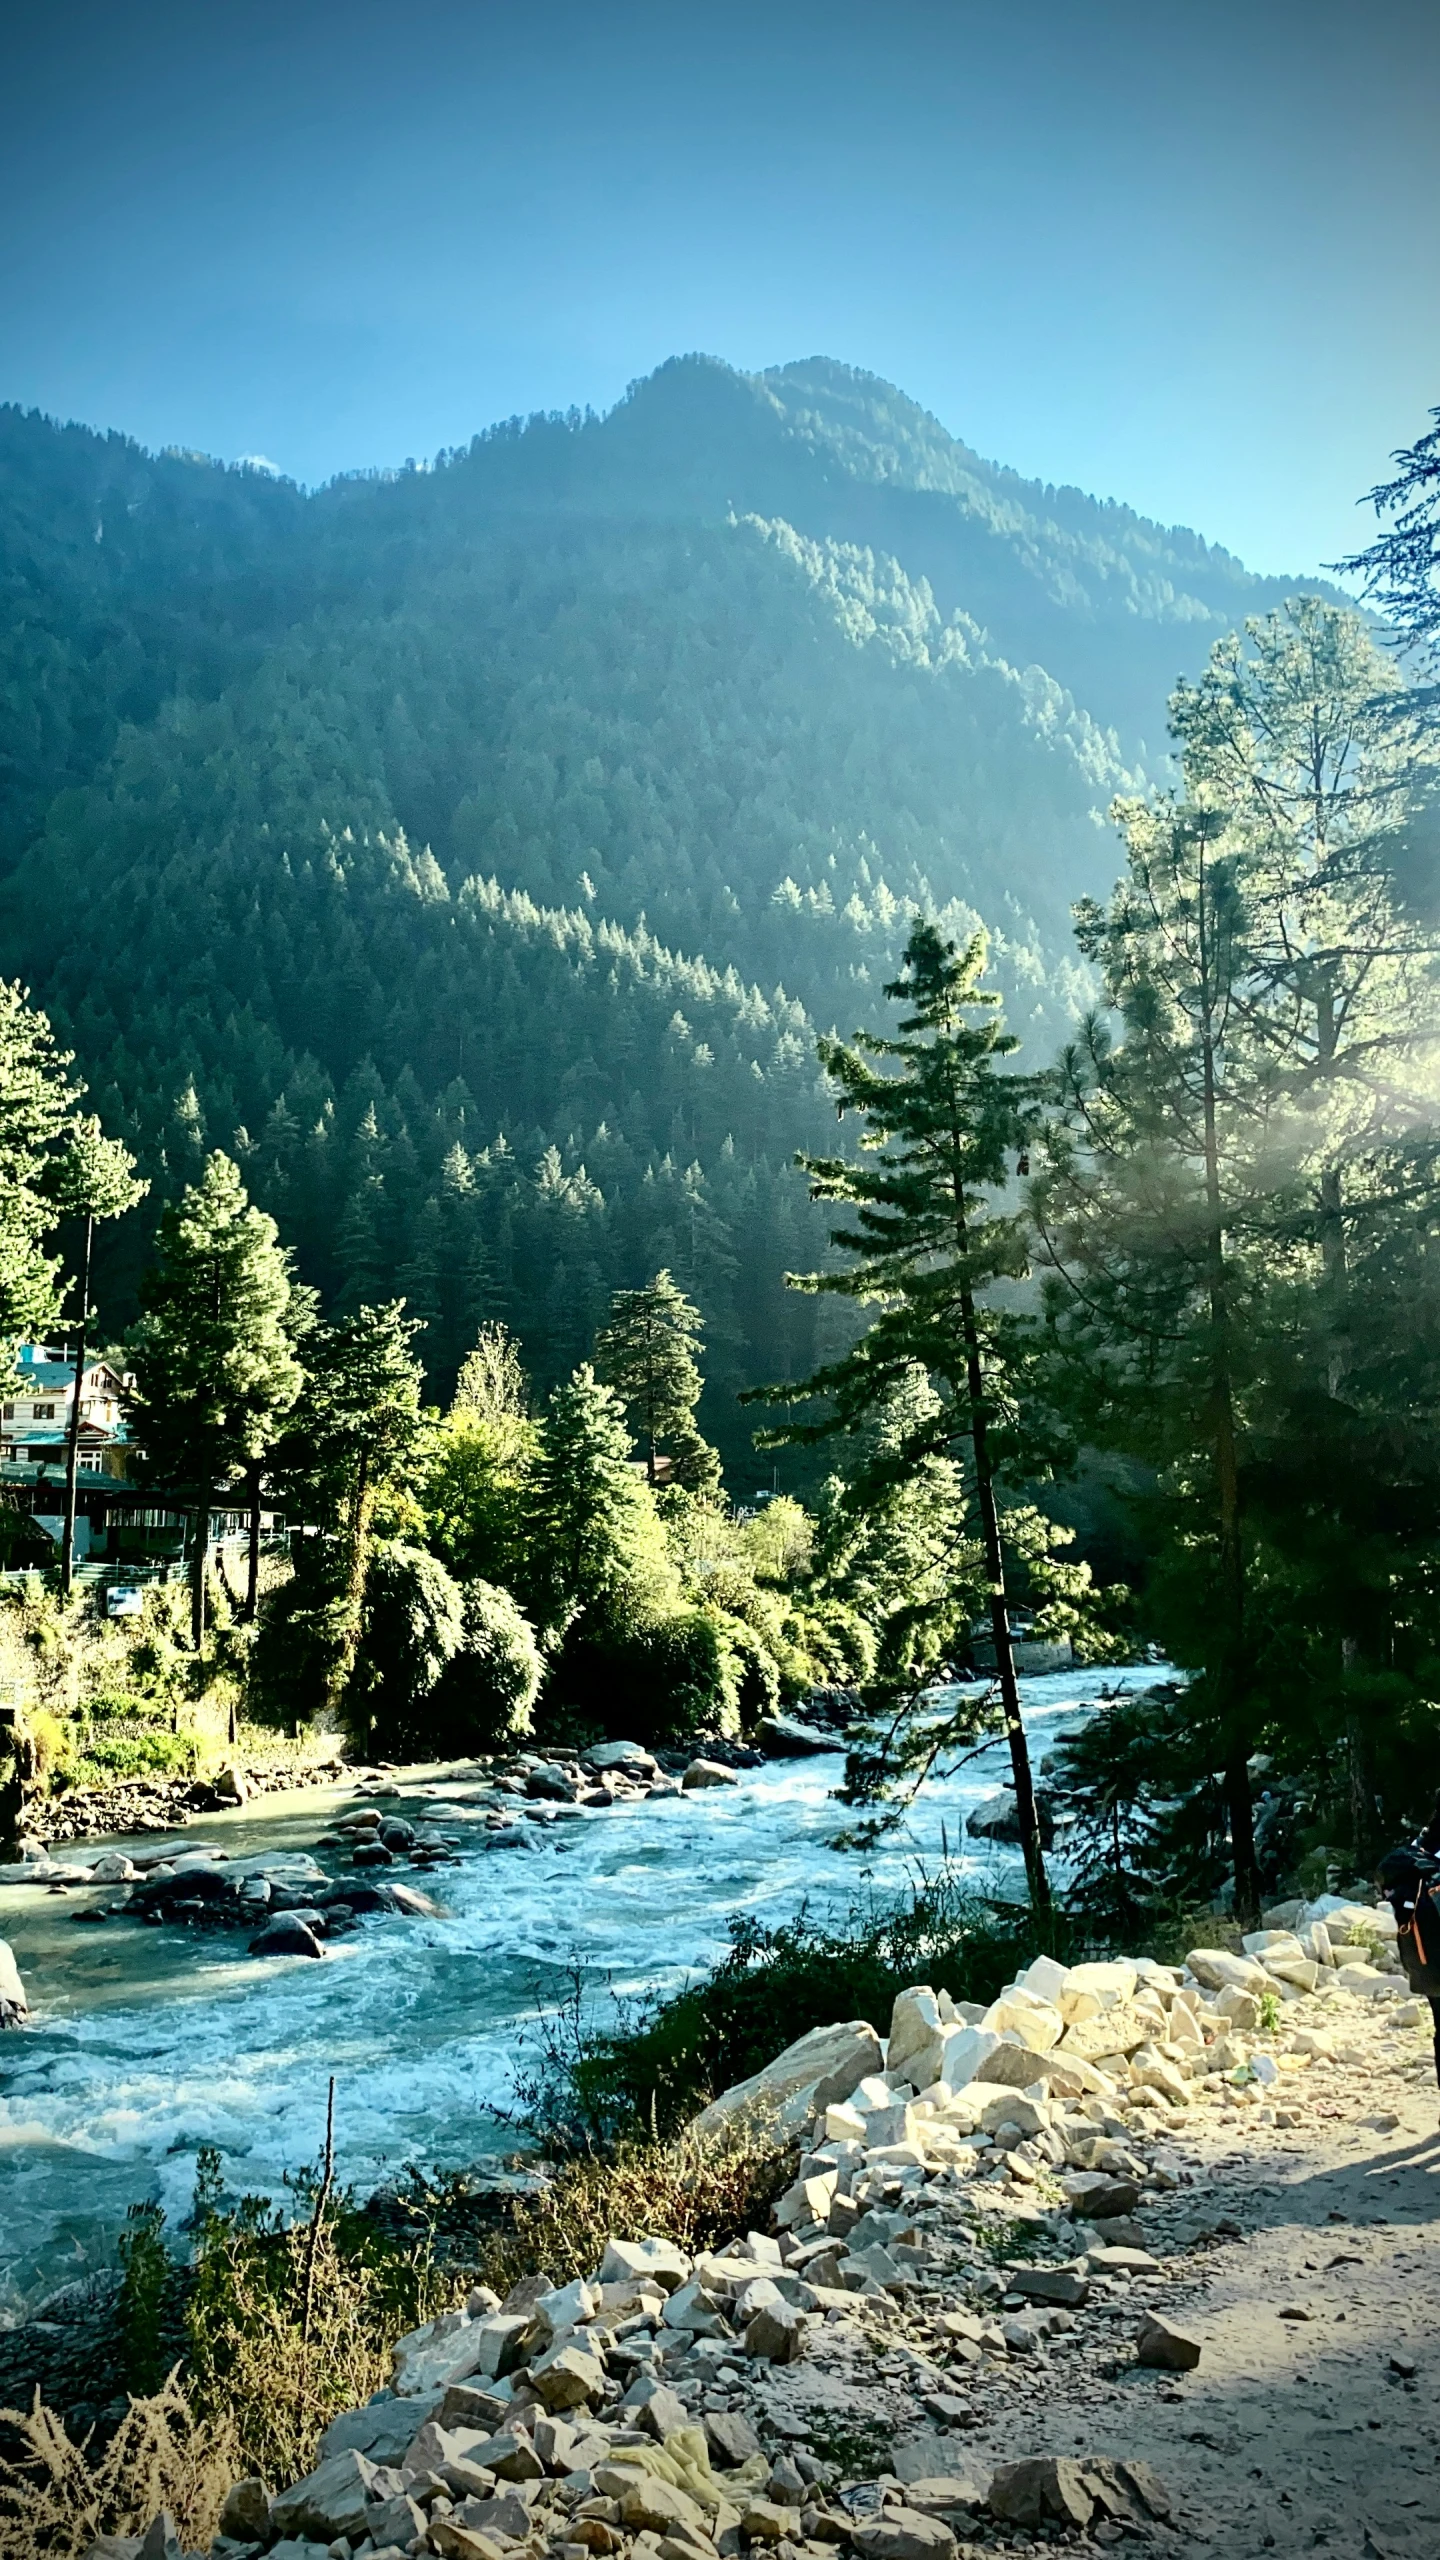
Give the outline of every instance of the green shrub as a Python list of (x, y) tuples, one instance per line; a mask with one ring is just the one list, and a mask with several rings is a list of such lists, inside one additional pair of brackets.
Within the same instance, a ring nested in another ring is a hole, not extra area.
[(535, 1632), (510, 1593), (478, 1578), (461, 1586), (461, 1641), (442, 1673), (424, 1714), (432, 1750), (441, 1757), (497, 1750), (529, 1734), (544, 1667)]
[(551, 2150), (604, 2149), (649, 2130), (671, 2135), (712, 2096), (755, 2073), (804, 2033), (844, 2017), (868, 2018), (884, 2035), (897, 1990), (917, 1982), (987, 2003), (1030, 1955), (1064, 1946), (1063, 1918), (1042, 1929), (1025, 1907), (983, 1905), (947, 1874), (922, 1883), (901, 1901), (857, 1907), (838, 1925), (817, 1925), (804, 1913), (770, 1931), (749, 1920), (732, 1921), (730, 1952), (708, 1976), (668, 1998), (617, 2011), (608, 2025), (599, 2023), (580, 1996), (544, 2023), (534, 2068), (520, 2079), (535, 2131)]
[(464, 1639), (461, 1590), (442, 1564), (425, 1549), (390, 1541), (376, 1541), (367, 1577), (359, 1649), (343, 1705), (347, 1724), (361, 1744), (400, 1759), (432, 1752), (429, 1708), (438, 1682)]
[(193, 1734), (155, 1730), (124, 1734), (102, 1733), (88, 1737), (74, 1766), (78, 1783), (154, 1775), (193, 1775), (199, 1764), (199, 1743)]

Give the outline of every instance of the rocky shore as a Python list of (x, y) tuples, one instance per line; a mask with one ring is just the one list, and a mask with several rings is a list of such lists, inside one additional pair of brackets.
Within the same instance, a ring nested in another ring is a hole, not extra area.
[[(556, 2286), (540, 2271), (501, 2301), (483, 2290), (395, 2346), (391, 2387), (331, 2424), (311, 2475), (291, 2485), (239, 2483), (226, 2508), (212, 2560), (706, 2560), (761, 2551), (782, 2560), (959, 2560), (976, 2551), (1211, 2545), (1226, 2553), (1422, 2555), (1440, 2546), (1436, 2430), (1416, 2381), (1440, 2286), (1415, 2224), (1431, 2221), (1440, 2148), (1409, 2141), (1414, 2120), (1436, 2125), (1427, 2004), (1406, 1997), (1383, 1913), (1333, 1902), (1279, 1913), (1238, 1952), (1197, 1947), (1186, 1962), (1034, 1963), (984, 2012), (915, 1986), (897, 1998), (885, 2039), (865, 2020), (816, 2032), (705, 2112), (699, 2129), (756, 2110), (799, 2145), (795, 2176), (766, 2230), (694, 2259), (666, 2239), (612, 2240), (587, 2279)], [(96, 2548), (95, 2560), (133, 2560), (140, 2542)], [(144, 2560), (165, 2560), (166, 2523), (157, 2519)]]

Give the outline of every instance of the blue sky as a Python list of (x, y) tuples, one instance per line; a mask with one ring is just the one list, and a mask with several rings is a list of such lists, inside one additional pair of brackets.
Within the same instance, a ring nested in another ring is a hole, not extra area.
[(1440, 398), (1440, 20), (1434, 1), (1238, 0), (1092, 0), (890, 0), (733, 6), (513, 0), (256, 0), (226, 7), (52, 3), (10, 20), (0, 115), (0, 398), (229, 457), (259, 453), (302, 480), (427, 454), (513, 412), (609, 402), (668, 354), (700, 348), (749, 369), (821, 352), (889, 376), (987, 456), (1196, 527), (1265, 570), (1308, 570), (1367, 536), (1354, 502)]

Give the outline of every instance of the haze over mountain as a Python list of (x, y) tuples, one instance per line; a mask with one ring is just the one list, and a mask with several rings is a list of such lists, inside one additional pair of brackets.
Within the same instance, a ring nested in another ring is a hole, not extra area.
[[(818, 358), (752, 378), (698, 356), (666, 364), (609, 414), (511, 421), (424, 470), (345, 479), (309, 495), (269, 475), (0, 410), (0, 811), (4, 952), (75, 1048), (107, 1124), (130, 1137), (163, 1200), (214, 1144), (232, 1150), (330, 1302), (407, 1291), (440, 1393), (484, 1313), (515, 1323), (542, 1381), (580, 1357), (608, 1293), (668, 1263), (705, 1309), (712, 1340), (709, 1428), (735, 1449), (734, 1386), (808, 1365), (820, 1318), (781, 1284), (822, 1238), (789, 1158), (832, 1126), (813, 1066), (813, 1029), (872, 1021), (911, 904), (986, 923), (1029, 1063), (1049, 1053), (1080, 995), (1067, 913), (1117, 867), (1104, 812), (1114, 792), (1162, 769), (1166, 694), (1220, 633), (1288, 592), (1198, 537), (984, 463), (891, 385)], [(127, 1319), (147, 1234), (131, 1219), (104, 1276), (107, 1320)]]

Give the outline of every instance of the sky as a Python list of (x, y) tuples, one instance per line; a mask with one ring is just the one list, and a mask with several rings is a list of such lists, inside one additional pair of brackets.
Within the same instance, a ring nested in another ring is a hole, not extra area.
[(887, 376), (988, 458), (1197, 529), (1267, 572), (1311, 571), (1367, 539), (1373, 520), (1355, 504), (1440, 397), (1440, 8), (1424, 0), (864, 0), (739, 0), (584, 0), (182, 0), (0, 0), (0, 397), (162, 444), (266, 458), (301, 482), (426, 456), (516, 412), (609, 404), (668, 355), (699, 349), (750, 370), (822, 353)]

